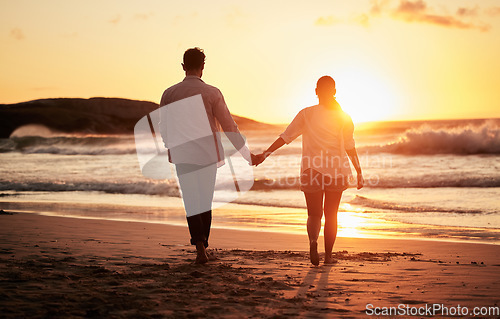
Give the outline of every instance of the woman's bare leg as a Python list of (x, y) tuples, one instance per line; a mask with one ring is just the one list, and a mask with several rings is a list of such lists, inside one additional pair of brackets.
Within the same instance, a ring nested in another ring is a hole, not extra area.
[(336, 240), (338, 224), (337, 221), (337, 214), (340, 201), (342, 196), (342, 192), (331, 192), (327, 191), (325, 194), (324, 212), (325, 216), (324, 234), (325, 252), (325, 263), (330, 263), (334, 262), (332, 256), (332, 252), (335, 241)]
[(319, 255), (317, 251), (317, 241), (321, 228), (321, 221), (323, 213), (323, 192), (308, 193), (304, 192), (305, 195), (308, 213), (307, 226), (307, 230), (309, 238), (310, 246), (310, 257), (312, 264), (317, 265), (319, 264)]

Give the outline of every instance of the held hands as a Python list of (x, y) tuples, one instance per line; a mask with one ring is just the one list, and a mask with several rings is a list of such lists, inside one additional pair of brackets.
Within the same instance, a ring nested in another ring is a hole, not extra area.
[(266, 158), (267, 156), (263, 153), (255, 155), (252, 152), (251, 157), (251, 165), (256, 166), (257, 166), (263, 162)]
[(249, 165), (253, 166), (255, 165), (256, 167), (256, 164), (255, 164), (258, 160), (258, 159), (257, 155), (256, 155), (252, 153), (250, 154), (251, 158), (251, 162), (250, 160)]

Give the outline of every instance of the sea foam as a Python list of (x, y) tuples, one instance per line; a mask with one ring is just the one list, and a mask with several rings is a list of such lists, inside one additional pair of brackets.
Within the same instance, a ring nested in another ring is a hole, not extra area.
[(381, 152), (410, 155), (426, 154), (430, 155), (435, 154), (453, 154), (458, 155), (481, 154), (500, 154), (500, 127), (491, 120), (479, 126), (466, 126), (450, 128), (434, 128), (428, 125), (424, 125), (418, 128), (408, 130), (399, 137), (396, 141), (381, 145), (365, 147), (362, 149), (371, 153), (377, 152)]

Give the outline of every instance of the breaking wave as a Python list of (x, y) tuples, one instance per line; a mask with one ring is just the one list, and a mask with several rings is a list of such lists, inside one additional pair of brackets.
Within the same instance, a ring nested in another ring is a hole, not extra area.
[(80, 182), (62, 183), (40, 182), (29, 182), (24, 183), (20, 182), (2, 181), (0, 183), (0, 191), (47, 191), (54, 192), (77, 191), (92, 191), (116, 194), (142, 194), (151, 195), (180, 196), (180, 194), (176, 183), (172, 183), (149, 181), (128, 183), (98, 182)]
[(405, 132), (397, 141), (383, 145), (363, 147), (363, 150), (370, 152), (384, 152), (396, 154), (410, 155), (429, 154), (453, 154), (458, 155), (481, 154), (500, 154), (500, 128), (495, 122), (491, 121), (485, 123), (480, 126), (472, 126), (449, 128), (443, 128), (437, 129), (426, 126), (416, 129), (411, 129)]
[(469, 214), (482, 214), (485, 212), (478, 210), (448, 209), (440, 207), (417, 206), (401, 204), (391, 202), (372, 199), (362, 196), (357, 195), (348, 203), (377, 209), (390, 210), (394, 210), (408, 212), (435, 212), (446, 213)]
[(29, 154), (41, 153), (48, 154), (75, 155), (100, 155), (111, 154), (115, 155), (130, 154), (134, 154), (136, 150), (132, 137), (125, 136), (121, 137), (97, 136), (85, 136), (81, 137), (73, 136), (43, 137), (39, 136), (22, 136), (18, 137), (12, 137), (8, 139), (0, 139), (0, 153), (11, 152), (19, 152)]
[[(500, 121), (491, 119), (479, 122), (471, 120), (470, 124), (464, 126), (465, 121), (436, 124), (432, 123), (422, 125), (415, 123), (418, 127), (405, 130), (395, 141), (376, 145), (366, 146), (359, 148), (359, 152), (376, 153), (387, 153), (407, 155), (423, 155), (446, 154), (464, 155), (479, 154), (500, 154)], [(132, 154), (136, 151), (133, 135), (70, 135), (65, 133), (55, 132), (47, 128), (31, 125), (15, 131), (10, 138), (0, 139), (0, 153), (11, 152), (19, 152), (29, 154), (37, 153), (71, 155), (101, 155), (110, 154), (115, 155)], [(301, 154), (301, 149), (297, 145), (280, 149), (280, 155)], [(371, 136), (383, 133), (385, 126), (381, 126), (369, 132)], [(253, 146), (258, 148), (262, 146), (258, 144)], [(406, 124), (407, 129), (411, 124)], [(32, 134), (37, 136), (26, 135)]]
[[(433, 188), (452, 187), (463, 188), (472, 187), (483, 188), (500, 187), (500, 176), (483, 176), (437, 175), (426, 175), (424, 176), (408, 177), (404, 179), (400, 177), (395, 177), (373, 178), (370, 176), (365, 176), (365, 188)], [(258, 191), (285, 190), (300, 190), (300, 180), (297, 176), (277, 179), (256, 179), (251, 190)]]

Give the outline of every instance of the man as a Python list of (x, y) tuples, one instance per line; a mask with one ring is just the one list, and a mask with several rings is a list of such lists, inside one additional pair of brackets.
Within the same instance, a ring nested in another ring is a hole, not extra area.
[(205, 83), (201, 78), (203, 74), (205, 59), (205, 53), (198, 47), (189, 49), (184, 53), (182, 66), (186, 76), (183, 81), (170, 87), (163, 93), (160, 104), (161, 110), (160, 130), (164, 142), (169, 151), (169, 160), (175, 165), (184, 204), (192, 245), (196, 245), (197, 252), (196, 263), (205, 263), (209, 260), (206, 252), (210, 231), (212, 215), (211, 208), (217, 171), (217, 167), (224, 164), (224, 154), (220, 137), (217, 133), (220, 127), (224, 131), (236, 148), (251, 165), (254, 155), (250, 153), (228, 109), (220, 90)]

